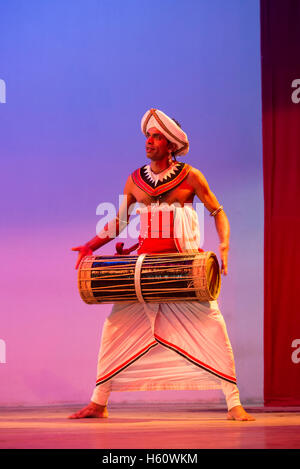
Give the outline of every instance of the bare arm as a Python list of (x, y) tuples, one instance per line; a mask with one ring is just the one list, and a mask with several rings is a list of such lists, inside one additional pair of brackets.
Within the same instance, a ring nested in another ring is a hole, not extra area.
[(90, 255), (96, 250), (103, 246), (113, 239), (118, 236), (127, 225), (129, 221), (130, 215), (129, 210), (130, 206), (136, 202), (136, 200), (131, 191), (132, 184), (131, 176), (129, 176), (125, 185), (124, 192), (124, 198), (116, 217), (105, 225), (104, 229), (93, 238), (84, 245), (72, 248), (73, 251), (79, 251), (77, 262), (75, 268), (77, 269), (83, 257)]
[[(203, 174), (199, 170), (192, 168), (190, 176), (190, 181), (195, 190), (196, 194), (210, 213), (219, 208), (220, 204), (216, 197), (210, 189), (208, 184)], [(225, 275), (227, 275), (228, 269), (228, 253), (229, 249), (230, 227), (229, 222), (224, 210), (222, 210), (216, 214), (215, 219), (215, 224), (217, 232), (219, 237), (220, 243), (219, 247), (222, 264), (221, 267), (221, 272)]]

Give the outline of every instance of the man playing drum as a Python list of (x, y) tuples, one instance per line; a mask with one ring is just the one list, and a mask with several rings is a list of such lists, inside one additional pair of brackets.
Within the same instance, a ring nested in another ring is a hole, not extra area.
[[(216, 301), (181, 301), (166, 303), (115, 303), (111, 313), (104, 323), (99, 354), (96, 385), (89, 404), (69, 418), (108, 417), (107, 402), (111, 391), (122, 391), (183, 389), (223, 389), (228, 409), (227, 418), (231, 420), (255, 420), (242, 408), (236, 383), (234, 359), (224, 320)], [(188, 139), (178, 123), (159, 110), (151, 109), (142, 117), (141, 128), (146, 137), (146, 153), (151, 163), (135, 171), (128, 177), (124, 192), (124, 201), (115, 219), (108, 223), (103, 232), (84, 245), (72, 248), (79, 252), (76, 269), (84, 257), (92, 253), (118, 235), (129, 222), (131, 208), (136, 202), (143, 206), (140, 211), (140, 230), (139, 243), (135, 246), (138, 254), (149, 253), (197, 252), (199, 244), (199, 230), (195, 211), (190, 207), (196, 194), (215, 220), (216, 229), (220, 240), (221, 273), (227, 276), (227, 265), (230, 229), (226, 214), (211, 191), (205, 178), (200, 171), (184, 163), (178, 163), (174, 157), (185, 155), (189, 149)], [(129, 253), (122, 250), (122, 243), (117, 243), (118, 254)], [(159, 230), (152, 230), (155, 225)], [(164, 216), (167, 209), (168, 217)]]

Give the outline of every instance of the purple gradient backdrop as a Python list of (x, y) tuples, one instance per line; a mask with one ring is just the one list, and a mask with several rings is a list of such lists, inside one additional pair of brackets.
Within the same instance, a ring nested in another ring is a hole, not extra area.
[[(129, 173), (146, 162), (143, 136), (140, 131), (140, 118), (149, 107), (157, 107), (180, 121), (190, 140), (190, 152), (185, 160), (202, 171), (229, 217), (232, 232), (228, 277), (223, 279), (220, 303), (234, 350), (239, 388), (244, 402), (262, 401), (263, 371), (263, 214), (260, 80), (259, 1), (152, 0), (110, 1), (88, 0), (64, 1), (13, 0), (1, 5), (0, 78), (5, 80), (7, 89), (6, 104), (0, 104), (2, 216), (1, 244), (2, 254), (0, 339), (6, 342), (6, 363), (0, 363), (0, 405), (88, 402), (95, 382), (97, 357), (103, 321), (111, 309), (111, 305), (89, 306), (81, 301), (77, 289), (75, 266), (76, 255), (69, 248), (85, 242), (95, 235), (97, 205), (103, 201), (116, 203)], [(110, 401), (171, 400), (224, 402), (221, 392), (174, 392), (113, 393)], [(206, 215), (204, 248), (218, 252), (218, 241), (213, 221)], [(114, 253), (114, 241), (103, 249), (103, 253)]]

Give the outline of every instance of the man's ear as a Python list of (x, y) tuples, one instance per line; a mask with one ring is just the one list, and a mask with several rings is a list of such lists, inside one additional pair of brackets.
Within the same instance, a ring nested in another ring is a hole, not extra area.
[(174, 143), (169, 141), (168, 144), (168, 148), (170, 149), (172, 153), (176, 151), (177, 147), (178, 146)]

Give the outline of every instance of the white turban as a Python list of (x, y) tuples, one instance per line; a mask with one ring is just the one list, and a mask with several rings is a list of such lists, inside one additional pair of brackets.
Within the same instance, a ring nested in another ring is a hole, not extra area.
[(141, 127), (142, 131), (146, 136), (148, 129), (153, 127), (157, 128), (169, 141), (176, 144), (177, 149), (174, 153), (175, 155), (182, 156), (187, 154), (189, 150), (189, 144), (187, 136), (185, 133), (174, 121), (161, 111), (156, 109), (149, 109), (144, 115), (141, 121)]

